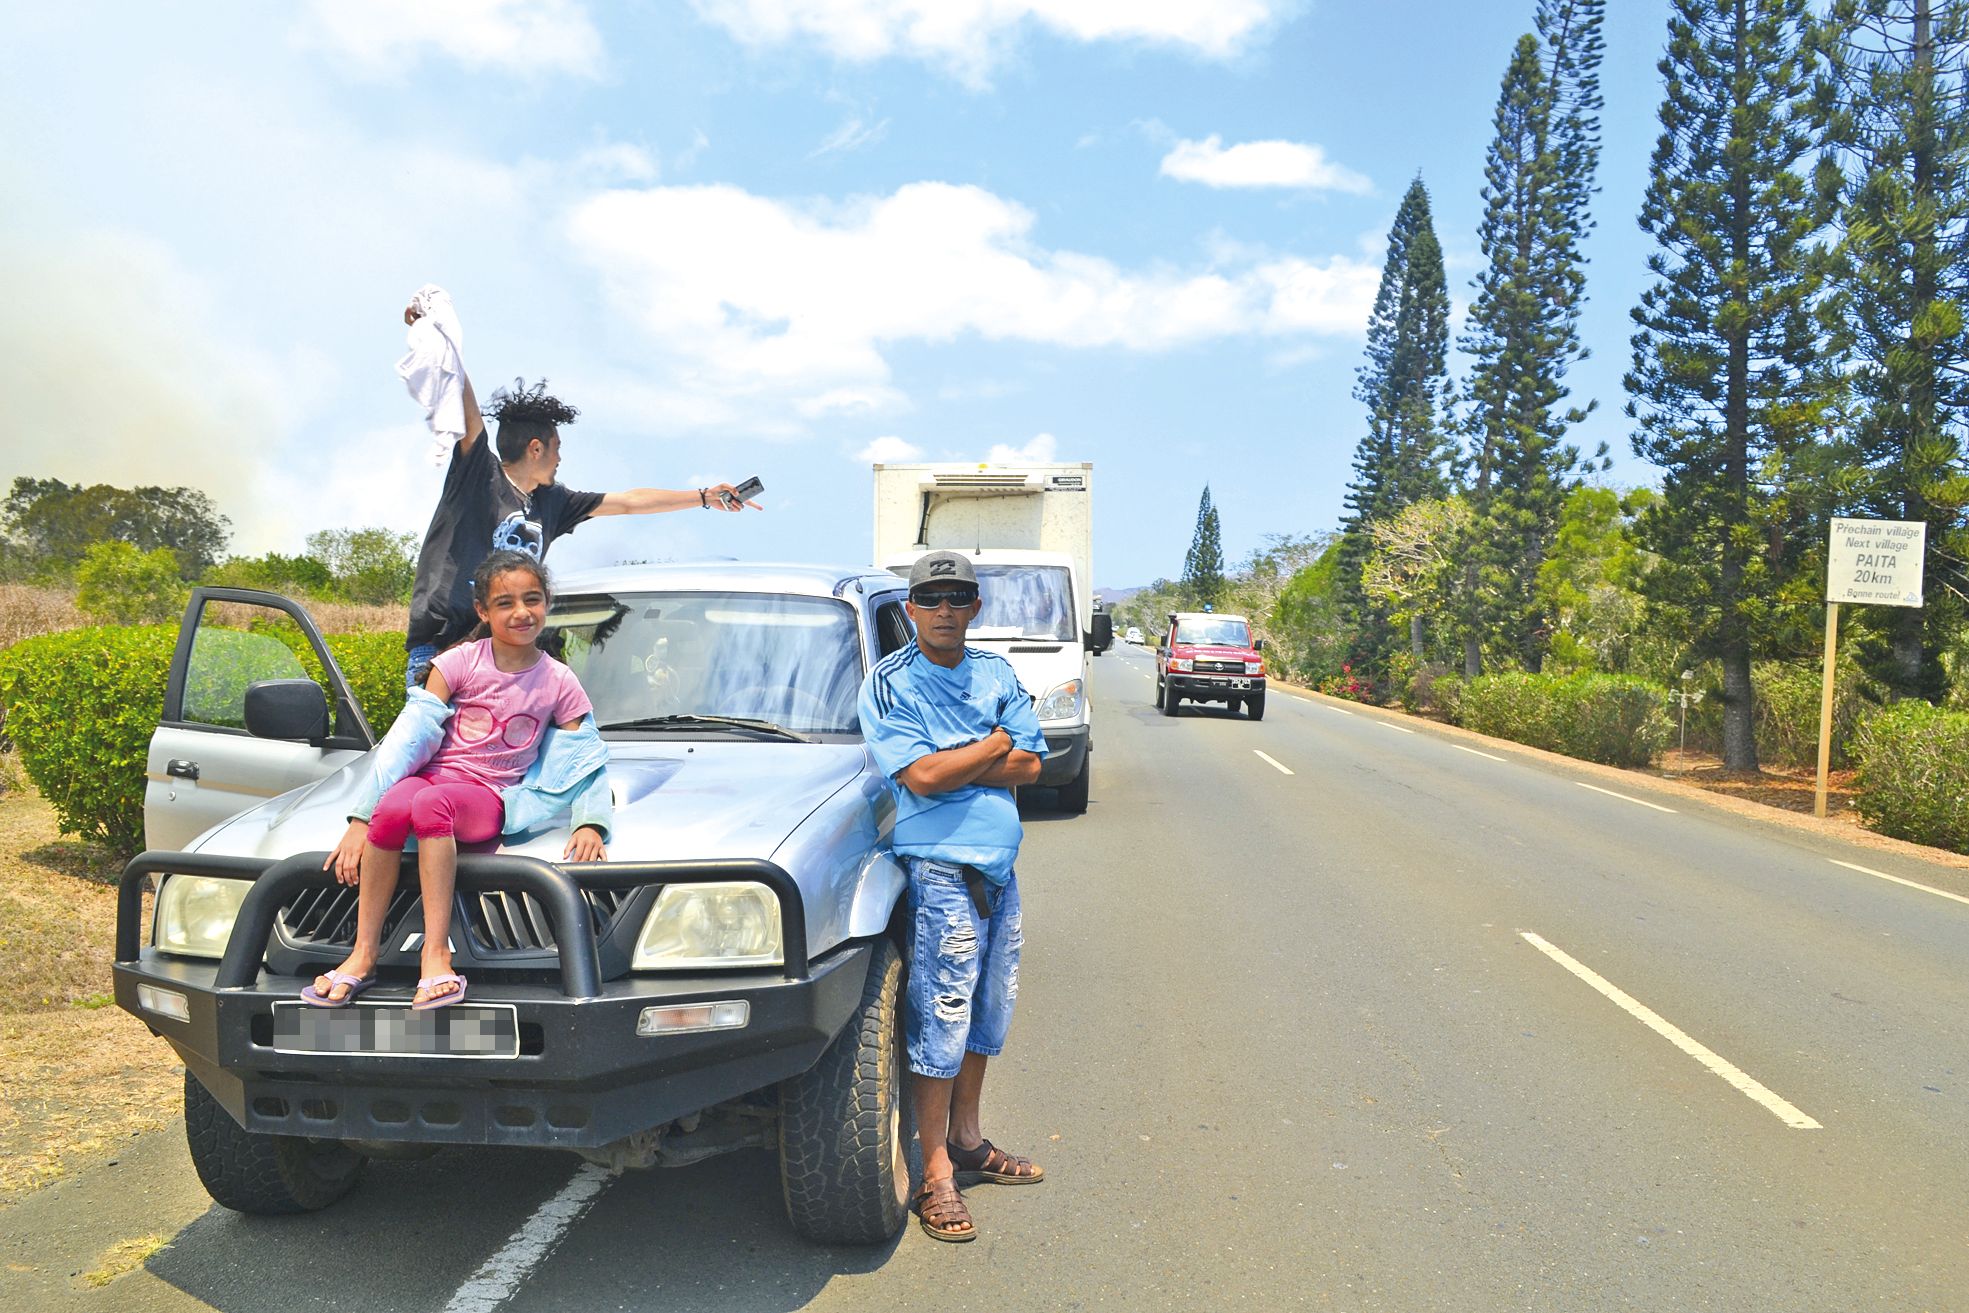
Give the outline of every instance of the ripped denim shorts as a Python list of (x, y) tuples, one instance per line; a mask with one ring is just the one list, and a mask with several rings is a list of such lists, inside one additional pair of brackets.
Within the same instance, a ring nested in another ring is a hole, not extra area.
[(966, 1051), (990, 1057), (1002, 1052), (1017, 996), (1020, 954), (1023, 941), (1019, 893), (1014, 873), (1003, 886), (986, 885), (990, 916), (981, 916), (958, 864), (905, 855), (912, 920), (910, 977), (906, 1005), (906, 1038), (909, 1069), (915, 1074), (943, 1080), (956, 1076)]

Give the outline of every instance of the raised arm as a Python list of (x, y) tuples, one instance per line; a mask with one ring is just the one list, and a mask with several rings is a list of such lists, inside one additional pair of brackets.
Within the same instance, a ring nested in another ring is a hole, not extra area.
[(674, 490), (651, 488), (642, 488), (604, 494), (601, 502), (594, 512), (596, 516), (649, 514), (690, 509), (737, 511), (747, 507), (757, 510), (764, 509), (755, 502), (726, 504), (719, 494), (736, 492), (730, 483), (721, 483), (701, 489)]

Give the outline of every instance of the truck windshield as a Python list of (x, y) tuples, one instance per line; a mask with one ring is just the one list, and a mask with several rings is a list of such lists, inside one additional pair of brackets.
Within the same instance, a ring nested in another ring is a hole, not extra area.
[(1173, 642), (1198, 646), (1249, 647), (1248, 624), (1242, 620), (1219, 619), (1215, 620), (1180, 621)]
[(1071, 642), (1078, 638), (1068, 569), (1061, 566), (1036, 566), (980, 563), (976, 566), (983, 609), (968, 631), (976, 638), (1026, 637)]
[(843, 733), (856, 731), (856, 699), (861, 673), (861, 651), (853, 608), (833, 599), (771, 594), (692, 592), (571, 595), (555, 599), (543, 645), (559, 642), (559, 655), (580, 679), (601, 726), (672, 716), (717, 716), (757, 720), (800, 733)]

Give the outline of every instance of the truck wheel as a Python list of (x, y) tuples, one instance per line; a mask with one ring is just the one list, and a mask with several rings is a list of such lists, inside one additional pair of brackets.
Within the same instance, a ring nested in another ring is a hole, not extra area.
[(297, 1214), (322, 1209), (342, 1198), (358, 1181), (368, 1160), (341, 1143), (245, 1131), (210, 1093), (187, 1071), (184, 1100), (188, 1144), (195, 1169), (212, 1199), (230, 1210), (255, 1215)]
[(1058, 788), (1059, 808), (1070, 814), (1084, 814), (1088, 808), (1091, 782), (1091, 748), (1083, 761), (1082, 767), (1073, 779)]
[(1165, 687), (1163, 681), (1157, 680), (1155, 684), (1155, 688), (1153, 704), (1157, 709), (1161, 709), (1163, 705), (1165, 696)]
[(1172, 686), (1165, 681), (1161, 706), (1164, 716), (1176, 716), (1181, 699)]
[(1263, 719), (1265, 704), (1265, 694), (1259, 694), (1245, 699), (1245, 705), (1249, 718), (1255, 722)]
[(779, 1151), (785, 1207), (795, 1231), (808, 1240), (828, 1244), (877, 1244), (891, 1239), (905, 1224), (916, 1141), (903, 1093), (902, 960), (893, 942), (877, 940), (859, 1008), (813, 1068), (780, 1084)]

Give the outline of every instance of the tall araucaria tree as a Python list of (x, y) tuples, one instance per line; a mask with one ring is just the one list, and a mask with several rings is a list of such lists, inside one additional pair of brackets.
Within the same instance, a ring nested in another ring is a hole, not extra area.
[(1466, 390), (1472, 438), (1468, 493), (1473, 514), (1461, 588), (1466, 676), (1479, 674), (1485, 640), (1535, 672), (1541, 664), (1553, 629), (1536, 583), (1582, 460), (1563, 437), (1593, 408), (1566, 407), (1565, 377), (1572, 362), (1586, 357), (1577, 330), (1585, 289), (1583, 239), (1592, 226), (1590, 208), (1599, 151), (1598, 88), (1603, 0), (1542, 0), (1536, 16), (1537, 34), (1521, 37), (1505, 74), (1494, 116), (1495, 134), (1486, 159), (1480, 244), (1485, 260), (1462, 346), (1474, 359)]
[(1929, 0), (1834, 0), (1825, 30), (1829, 71), (1821, 90), (1842, 179), (1839, 245), (1833, 273), (1852, 338), (1852, 403), (1848, 455), (1858, 477), (1840, 499), (1850, 511), (1866, 517), (1924, 521), (1928, 525), (1923, 608), (1868, 608), (1855, 617), (1861, 627), (1880, 626), (1887, 641), (1873, 672), (1899, 693), (1937, 700), (1944, 693), (1943, 637), (1963, 622), (1969, 479), (1964, 476), (1964, 427), (1969, 405), (1969, 72), (1969, 5)]
[(1358, 372), (1354, 396), (1368, 408), (1368, 425), (1354, 456), (1354, 476), (1345, 495), (1340, 568), (1343, 605), (1357, 630), (1357, 665), (1377, 678), (1384, 676), (1388, 658), (1397, 645), (1386, 608), (1363, 592), (1360, 576), (1373, 548), (1366, 526), (1392, 516), (1415, 501), (1445, 496), (1455, 446), (1449, 432), (1450, 388), (1446, 364), (1449, 306), (1441, 247), (1434, 231), (1427, 189), (1418, 176), (1405, 194), (1390, 232), (1387, 257), (1367, 331), (1366, 358)]
[(1225, 583), (1219, 518), (1207, 484), (1201, 496), (1192, 543), (1186, 555), (1182, 585), (1192, 604), (1199, 606), (1213, 606), (1220, 602)]
[(1654, 279), (1635, 308), (1632, 367), (1625, 379), (1635, 452), (1663, 470), (1662, 496), (1639, 521), (1642, 544), (1662, 559), (1642, 584), (1651, 604), (1677, 614), (1697, 655), (1721, 664), (1724, 765), (1731, 770), (1757, 769), (1751, 665), (1780, 619), (1779, 585), (1803, 545), (1784, 519), (1792, 469), (1812, 448), (1826, 409), (1828, 365), (1818, 303), (1824, 278), (1812, 242), (1831, 216), (1832, 188), (1806, 174), (1819, 151), (1807, 102), (1813, 70), (1810, 0), (1672, 0), (1658, 139), (1639, 223), (1660, 244), (1648, 261)]

